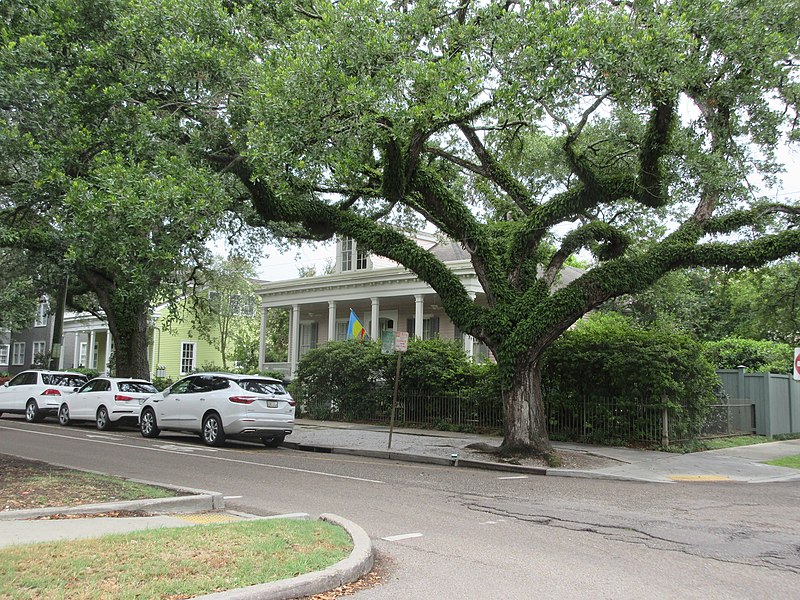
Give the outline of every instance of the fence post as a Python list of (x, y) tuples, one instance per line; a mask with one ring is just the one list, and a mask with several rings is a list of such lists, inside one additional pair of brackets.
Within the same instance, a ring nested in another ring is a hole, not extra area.
[(663, 447), (669, 446), (669, 417), (668, 410), (666, 407), (662, 409), (662, 431), (661, 442)]

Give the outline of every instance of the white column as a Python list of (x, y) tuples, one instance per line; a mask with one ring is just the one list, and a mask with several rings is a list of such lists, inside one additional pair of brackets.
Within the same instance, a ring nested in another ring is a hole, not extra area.
[(79, 347), (81, 334), (80, 330), (75, 332), (74, 345), (73, 363), (72, 367), (74, 368), (78, 366), (79, 354)]
[(262, 305), (261, 310), (260, 330), (259, 339), (259, 352), (258, 359), (259, 371), (264, 370), (265, 354), (266, 325), (267, 323), (267, 307)]
[[(474, 357), (474, 338), (470, 335), (464, 332), (464, 350), (468, 357)], [(470, 300), (474, 302), (476, 295), (473, 291), (468, 293)]]
[(292, 310), (290, 324), (290, 332), (289, 351), (290, 373), (293, 377), (294, 375), (299, 358), (299, 345), (300, 323), (300, 306), (296, 304), (292, 306)]
[(379, 336), (379, 332), (380, 302), (378, 297), (372, 297), (371, 300), (371, 325), (370, 338), (373, 340), (377, 340)]
[(61, 346), (61, 350), (60, 355), (58, 361), (58, 370), (64, 370), (65, 351), (65, 347), (64, 343), (66, 340), (66, 333), (62, 331)]
[(152, 359), (151, 363), (152, 369), (152, 376), (154, 379), (157, 375), (157, 371), (159, 366), (157, 362), (158, 361), (157, 354), (157, 348), (160, 344), (160, 331), (154, 324), (153, 329), (153, 336)]
[(96, 365), (94, 363), (94, 347), (96, 339), (96, 334), (94, 330), (91, 330), (89, 336), (89, 341), (87, 351), (87, 368), (96, 369)]
[(106, 347), (104, 368), (103, 371), (107, 373), (109, 372), (108, 364), (109, 364), (111, 358), (112, 348), (112, 336), (110, 331), (107, 327), (106, 332)]
[(336, 306), (337, 306), (335, 301), (328, 301), (328, 332), (327, 341), (334, 341), (336, 338)]
[(414, 336), (418, 339), (423, 339), (423, 306), (424, 300), (422, 295), (415, 295), (415, 327)]

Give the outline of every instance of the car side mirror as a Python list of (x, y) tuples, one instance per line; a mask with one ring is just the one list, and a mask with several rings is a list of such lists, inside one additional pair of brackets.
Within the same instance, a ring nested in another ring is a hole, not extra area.
[(4, 382), (3, 385), (3, 387), (8, 387), (8, 382)]

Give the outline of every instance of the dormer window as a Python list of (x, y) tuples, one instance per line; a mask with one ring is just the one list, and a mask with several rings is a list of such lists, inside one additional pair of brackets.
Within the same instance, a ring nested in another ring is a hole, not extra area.
[(351, 238), (343, 238), (340, 242), (340, 249), (339, 264), (341, 273), (354, 270), (363, 270), (368, 269), (369, 262), (367, 252), (358, 249), (356, 241)]

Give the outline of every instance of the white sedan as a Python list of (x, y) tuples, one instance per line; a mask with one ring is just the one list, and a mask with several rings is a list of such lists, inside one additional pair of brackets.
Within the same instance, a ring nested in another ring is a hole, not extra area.
[(75, 393), (65, 397), (58, 411), (58, 417), (60, 425), (67, 425), (71, 422), (80, 420), (95, 421), (97, 428), (101, 430), (108, 430), (117, 422), (128, 421), (135, 425), (138, 421), (141, 401), (158, 392), (151, 382), (139, 379), (107, 377), (98, 377), (86, 383)]

